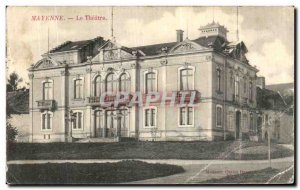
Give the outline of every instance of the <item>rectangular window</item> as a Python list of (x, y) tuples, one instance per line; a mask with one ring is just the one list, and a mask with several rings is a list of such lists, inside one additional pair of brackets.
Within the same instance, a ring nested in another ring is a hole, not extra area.
[(216, 119), (217, 121), (216, 120), (217, 127), (222, 127), (222, 107), (221, 106), (217, 106), (216, 113)]
[(236, 76), (235, 81), (235, 96), (238, 97), (239, 95), (239, 78), (240, 77)]
[(245, 77), (244, 79), (244, 93), (246, 96), (247, 85), (247, 81)]
[(51, 114), (48, 112), (44, 113), (42, 115), (42, 130), (51, 130), (52, 122), (52, 114)]
[(145, 84), (146, 86), (146, 94), (151, 92), (155, 92), (157, 91), (156, 88), (156, 74), (153, 72), (148, 73), (146, 75), (146, 80), (145, 78), (146, 82)]
[(43, 85), (43, 100), (51, 100), (53, 99), (52, 94), (52, 82), (44, 82)]
[(180, 90), (184, 91), (185, 90), (193, 90), (193, 76), (194, 78), (193, 74), (193, 70), (191, 69), (184, 69), (180, 71)]
[(82, 99), (83, 97), (83, 80), (81, 79), (76, 79), (74, 82), (74, 88), (75, 86), (74, 91), (74, 98), (77, 99)]
[(254, 115), (250, 114), (250, 130), (253, 131), (254, 131), (254, 123), (253, 116)]
[(81, 112), (76, 112), (75, 111), (73, 120), (72, 124), (74, 125), (72, 125), (73, 129), (82, 129), (83, 121), (83, 113)]
[(243, 115), (244, 123), (244, 127), (246, 130), (249, 126), (248, 123), (248, 119), (247, 114), (245, 114)]
[(221, 70), (219, 69), (217, 69), (217, 91), (219, 91), (220, 93), (221, 89)]
[(80, 129), (82, 128), (81, 124), (82, 126), (82, 113), (80, 112), (78, 112), (78, 121), (77, 119), (78, 126), (77, 124), (79, 130)]
[(253, 84), (251, 81), (249, 84), (249, 99), (252, 100), (253, 96), (252, 87), (253, 89)]
[(182, 107), (184, 108), (180, 108), (180, 125), (185, 125), (185, 119), (186, 121), (185, 117), (186, 113), (185, 115), (185, 109), (187, 108)]
[(145, 127), (154, 127), (156, 124), (156, 109), (152, 108), (148, 108), (150, 109), (145, 109)]
[(42, 128), (43, 130), (46, 129), (46, 114), (43, 114), (42, 117)]
[(193, 123), (193, 108), (192, 107), (188, 107), (187, 118), (187, 123), (188, 125), (192, 125)]
[(234, 122), (232, 113), (229, 113), (227, 123), (229, 129), (233, 129), (233, 122)]
[(194, 121), (193, 115), (194, 117), (194, 111), (192, 107), (182, 107), (178, 110), (180, 111), (179, 115), (180, 113), (179, 118), (179, 122), (181, 126), (188, 125), (193, 125), (193, 119)]

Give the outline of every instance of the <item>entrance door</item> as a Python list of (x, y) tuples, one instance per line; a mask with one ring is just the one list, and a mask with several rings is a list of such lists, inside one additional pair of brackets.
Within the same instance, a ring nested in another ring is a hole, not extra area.
[(241, 119), (241, 113), (242, 112), (238, 111), (236, 113), (236, 139), (240, 139), (240, 125), (241, 121), (240, 123)]
[(116, 137), (117, 135), (117, 126), (116, 111), (106, 111), (106, 125), (107, 131), (106, 136), (109, 137)]

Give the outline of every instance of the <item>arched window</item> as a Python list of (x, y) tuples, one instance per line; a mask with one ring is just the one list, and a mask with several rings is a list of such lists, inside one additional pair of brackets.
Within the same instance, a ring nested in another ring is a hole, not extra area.
[(191, 69), (184, 69), (180, 71), (180, 90), (193, 90), (193, 70)]
[(43, 100), (52, 100), (53, 98), (53, 83), (50, 81), (46, 81), (48, 82), (43, 82)]
[(130, 90), (130, 78), (126, 75), (128, 74), (123, 73), (120, 77), (119, 86), (119, 90), (122, 92), (129, 92)]
[(118, 81), (116, 79), (115, 75), (112, 73), (111, 73), (107, 75), (106, 80), (106, 92), (116, 92), (117, 88), (117, 85)]
[(94, 96), (96, 97), (100, 97), (101, 93), (101, 76), (100, 75), (96, 77), (94, 83)]
[(152, 72), (150, 72), (146, 74), (145, 80), (146, 90), (146, 94), (151, 92), (155, 92), (157, 91), (156, 86), (156, 73)]

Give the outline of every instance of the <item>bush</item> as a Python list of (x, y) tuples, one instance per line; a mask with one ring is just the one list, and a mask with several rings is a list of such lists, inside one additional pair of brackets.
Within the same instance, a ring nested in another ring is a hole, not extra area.
[(6, 137), (7, 143), (12, 143), (16, 141), (16, 137), (18, 134), (18, 130), (14, 127), (8, 122), (6, 122)]

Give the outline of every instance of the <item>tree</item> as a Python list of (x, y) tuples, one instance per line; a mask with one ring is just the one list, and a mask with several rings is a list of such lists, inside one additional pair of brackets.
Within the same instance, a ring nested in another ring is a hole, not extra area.
[(7, 86), (7, 90), (8, 92), (11, 91), (16, 91), (18, 88), (19, 83), (23, 81), (24, 80), (20, 77), (19, 76), (16, 72), (14, 72), (10, 74), (8, 80)]
[(18, 130), (14, 127), (8, 122), (6, 124), (6, 134), (7, 142), (10, 143), (15, 142), (16, 138), (16, 137), (18, 134)]

